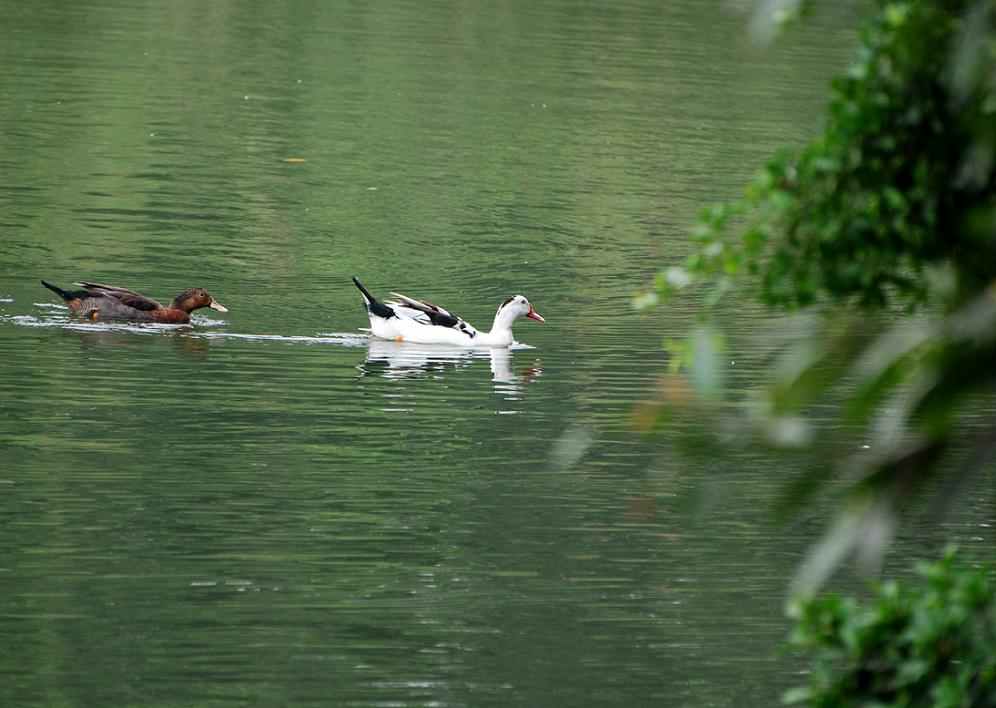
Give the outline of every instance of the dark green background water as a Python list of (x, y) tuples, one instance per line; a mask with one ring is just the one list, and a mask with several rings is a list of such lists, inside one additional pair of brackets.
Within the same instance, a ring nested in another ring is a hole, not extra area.
[[(662, 340), (686, 333), (696, 310), (682, 304), (639, 317), (629, 301), (659, 267), (679, 262), (692, 246), (687, 231), (702, 203), (737, 196), (744, 181), (772, 151), (817, 129), (829, 75), (846, 67), (853, 18), (825, 13), (767, 50), (749, 43), (745, 19), (724, 2), (512, 2), (506, 3), (112, 2), (0, 3), (0, 705), (299, 704), (352, 705), (771, 705), (803, 665), (775, 651), (787, 632), (781, 609), (788, 577), (820, 525), (770, 526), (764, 508), (789, 471), (749, 463), (701, 467), (674, 456), (672, 441), (643, 439), (632, 430), (631, 414), (667, 366)], [(548, 323), (519, 322), (516, 337), (531, 346), (489, 356), (368, 342), (353, 273), (379, 294), (392, 289), (433, 300), (486, 327), (501, 299), (518, 292), (530, 298)], [(193, 328), (163, 329), (71, 322), (39, 278), (63, 285), (82, 279), (116, 283), (166, 300), (187, 286), (205, 286), (232, 311), (197, 316)], [(913, 555), (937, 537), (924, 530), (898, 552)], [(766, 316), (752, 308), (740, 322), (745, 334)], [(747, 367), (738, 380), (747, 388), (759, 377)]]

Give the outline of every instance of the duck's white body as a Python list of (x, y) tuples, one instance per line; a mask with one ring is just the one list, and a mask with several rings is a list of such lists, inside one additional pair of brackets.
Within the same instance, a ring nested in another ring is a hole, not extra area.
[(491, 330), (487, 332), (480, 331), (461, 318), (437, 306), (395, 293), (396, 301), (381, 302), (372, 296), (354, 276), (353, 280), (363, 295), (369, 316), (372, 335), (383, 339), (424, 344), (440, 344), (462, 347), (509, 347), (514, 343), (511, 327), (522, 315), (543, 323), (543, 318), (536, 313), (527, 299), (520, 294), (508, 299), (498, 308)]

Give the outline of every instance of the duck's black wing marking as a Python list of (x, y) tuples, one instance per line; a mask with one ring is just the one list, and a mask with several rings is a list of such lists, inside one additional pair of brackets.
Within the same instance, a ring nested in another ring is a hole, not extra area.
[(149, 298), (143, 297), (131, 297), (126, 299), (122, 298), (118, 300), (124, 305), (140, 311), (151, 311), (159, 309), (162, 306), (157, 302)]
[(462, 319), (437, 306), (425, 301), (419, 301), (392, 291), (392, 295), (396, 297), (406, 306), (425, 313), (433, 325), (441, 326), (451, 328), (458, 328), (463, 321)]

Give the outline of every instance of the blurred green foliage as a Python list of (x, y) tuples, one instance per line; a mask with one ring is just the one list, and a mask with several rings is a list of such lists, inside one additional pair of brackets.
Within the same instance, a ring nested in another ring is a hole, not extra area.
[(994, 3), (990, 0), (917, 0), (880, 2), (862, 34), (861, 59), (847, 75), (834, 80), (826, 130), (802, 150), (782, 152), (755, 178), (742, 202), (707, 209), (696, 232), (704, 247), (687, 262), (685, 274), (673, 270), (659, 284), (663, 290), (691, 281), (690, 275), (728, 278), (746, 273), (759, 276), (763, 299), (776, 305), (807, 306), (826, 296), (878, 307), (894, 301), (910, 308), (934, 298), (949, 303), (973, 297), (993, 279), (996, 260), (996, 241), (993, 237), (996, 136), (996, 76), (994, 72)]
[(991, 578), (992, 569), (972, 570), (956, 564), (953, 550), (949, 550), (939, 562), (919, 568), (924, 582), (915, 588), (890, 581), (877, 586), (873, 603), (862, 608), (856, 601), (833, 595), (796, 601), (789, 611), (798, 624), (790, 640), (791, 646), (815, 655), (808, 684), (791, 690), (783, 697), (785, 702), (829, 707), (861, 705), (888, 706), (923, 706), (964, 708), (996, 705), (996, 595)]
[[(644, 309), (694, 286), (703, 292), (706, 313), (722, 313), (729, 292), (755, 292), (763, 302), (786, 311), (808, 310), (820, 315), (804, 336), (784, 340), (768, 389), (760, 396), (738, 402), (739, 411), (715, 428), (779, 449), (816, 453), (785, 494), (784, 509), (795, 508), (831, 479), (845, 478), (851, 495), (840, 518), (803, 566), (796, 588), (815, 588), (852, 551), (871, 564), (881, 556), (897, 523), (897, 513), (942, 474), (941, 497), (952, 497), (976, 473), (992, 473), (996, 434), (991, 415), (996, 387), (996, 0), (876, 0), (862, 32), (859, 59), (847, 75), (835, 80), (825, 130), (808, 145), (781, 153), (762, 170), (739, 202), (705, 208), (695, 233), (702, 246), (680, 267), (670, 267), (658, 275), (653, 292), (641, 294), (636, 304)], [(714, 401), (723, 384), (721, 327), (707, 314), (689, 343), (669, 342), (672, 374), (683, 371), (703, 401)], [(807, 413), (827, 400), (837, 405), (836, 450)]]

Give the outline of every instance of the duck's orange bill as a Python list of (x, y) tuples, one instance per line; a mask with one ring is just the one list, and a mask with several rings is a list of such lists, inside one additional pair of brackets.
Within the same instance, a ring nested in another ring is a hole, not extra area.
[(228, 309), (222, 305), (212, 298), (210, 304), (209, 302), (209, 307), (216, 310), (220, 312), (228, 312)]
[(545, 322), (545, 319), (537, 313), (530, 306), (530, 310), (527, 314), (527, 318), (528, 317), (542, 323)]

